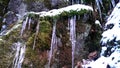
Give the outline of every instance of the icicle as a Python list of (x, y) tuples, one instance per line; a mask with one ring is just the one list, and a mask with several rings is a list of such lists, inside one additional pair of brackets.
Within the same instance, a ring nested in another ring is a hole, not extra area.
[(57, 43), (56, 40), (56, 24), (57, 20), (54, 20), (53, 30), (52, 35), (51, 46), (49, 56), (48, 60), (49, 60), (48, 64), (50, 68), (50, 65), (53, 54), (54, 47), (55, 47)]
[(99, 2), (101, 1), (97, 0), (96, 1), (96, 2), (98, 9), (101, 20), (102, 20), (102, 15), (100, 6)]
[(113, 0), (111, 0), (112, 6), (115, 7), (115, 1)]
[(32, 21), (30, 17), (28, 23), (28, 29), (30, 29), (31, 21)]
[(80, 4), (80, 0), (77, 0), (76, 3), (79, 4)]
[(21, 68), (22, 64), (22, 63), (24, 59), (25, 54), (26, 46), (19, 42), (16, 43), (12, 45), (15, 45), (17, 49), (16, 48), (16, 52), (13, 62), (13, 68)]
[(75, 51), (76, 39), (76, 16), (72, 16), (74, 17), (71, 17), (69, 24), (70, 22), (70, 40), (72, 44), (72, 68), (74, 68), (74, 55)]
[(103, 8), (104, 8), (102, 0), (99, 0), (100, 3)]
[(35, 36), (34, 40), (33, 49), (34, 50), (36, 43), (36, 39), (39, 32), (40, 22), (37, 23), (37, 24)]
[(81, 4), (85, 3), (83, 1), (83, 0), (81, 0)]
[(23, 23), (21, 31), (21, 37), (23, 33), (26, 28), (26, 27), (28, 20), (28, 16), (24, 22), (23, 20)]
[(74, 4), (74, 0), (70, 0), (71, 5)]

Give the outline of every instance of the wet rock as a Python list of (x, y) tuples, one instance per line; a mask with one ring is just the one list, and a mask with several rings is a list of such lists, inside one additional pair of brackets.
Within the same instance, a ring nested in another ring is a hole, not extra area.
[(14, 13), (19, 13), (19, 8), (22, 3), (23, 0), (10, 0), (8, 7), (8, 10), (11, 11), (16, 12)]
[(17, 21), (17, 17), (14, 12), (10, 11), (9, 12), (5, 14), (4, 18), (3, 23), (4, 24), (8, 26), (13, 23)]
[(94, 60), (97, 56), (98, 52), (96, 51), (89, 53), (88, 58), (90, 60)]
[(47, 9), (44, 3), (45, 2), (38, 1), (34, 1), (32, 2), (27, 2), (27, 10), (30, 11), (40, 12), (41, 11), (48, 11), (48, 7)]

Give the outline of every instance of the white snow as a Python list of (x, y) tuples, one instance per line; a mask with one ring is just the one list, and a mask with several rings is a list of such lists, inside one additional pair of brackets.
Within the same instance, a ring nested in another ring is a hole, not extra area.
[(64, 12), (70, 12), (71, 10), (76, 11), (77, 11), (77, 12), (82, 10), (83, 9), (91, 11), (93, 11), (93, 8), (89, 6), (81, 4), (76, 4), (72, 5), (65, 7), (57, 9), (54, 9), (49, 11), (35, 12), (28, 12), (28, 14), (35, 14), (40, 15), (40, 17), (50, 16), (50, 17), (58, 15)]
[(112, 24), (115, 25), (111, 28), (113, 29), (109, 29), (105, 31), (104, 32), (102, 35), (103, 36), (102, 41), (103, 43), (107, 43), (107, 41), (110, 41), (114, 39), (115, 37), (117, 42), (119, 39), (120, 41), (120, 11), (119, 6), (120, 8), (120, 3), (118, 3), (111, 14), (107, 20), (107, 21), (106, 25), (105, 23), (106, 29), (108, 25)]
[(99, 20), (96, 20), (95, 23), (96, 24), (100, 26), (102, 29), (102, 25), (101, 25)]

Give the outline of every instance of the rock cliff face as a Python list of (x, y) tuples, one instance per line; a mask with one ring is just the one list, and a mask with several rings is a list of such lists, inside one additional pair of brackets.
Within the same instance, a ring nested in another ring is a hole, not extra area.
[[(69, 2), (66, 0), (31, 0), (33, 1), (25, 0), (19, 0), (13, 1), (15, 0), (10, 0), (8, 7), (8, 10), (11, 11), (15, 12), (16, 13), (21, 13), (22, 10), (20, 10), (24, 8), (26, 12), (27, 11), (36, 11), (34, 12), (47, 11), (53, 9), (67, 6)], [(25, 8), (25, 6), (26, 6), (26, 7)]]
[[(40, 18), (39, 15), (32, 13), (25, 16), (19, 20), (13, 21), (16, 23), (10, 23), (5, 31), (1, 33), (0, 40), (0, 60), (3, 60), (1, 61), (0, 62), (0, 66), (4, 68), (11, 67), (9, 68), (14, 67), (13, 58), (14, 60), (15, 53), (17, 49), (12, 45), (15, 43), (20, 42), (24, 45), (26, 45), (25, 57), (23, 62), (22, 64), (22, 68), (40, 68), (48, 67), (48, 60), (52, 35), (54, 18), (56, 19), (59, 16), (55, 17), (48, 17)], [(71, 14), (72, 15), (76, 14), (77, 13), (73, 11), (73, 12), (69, 14), (66, 12), (62, 13), (57, 20), (56, 25), (56, 38), (57, 46), (53, 51), (52, 57), (51, 61), (50, 66), (54, 68), (60, 68), (64, 66), (66, 66), (71, 67), (72, 63), (72, 46), (69, 38), (70, 34), (70, 31), (68, 27), (68, 20), (70, 16), (66, 16)], [(91, 27), (94, 25), (94, 20), (92, 16), (91, 12), (84, 13), (86, 12), (82, 11), (81, 11), (80, 15), (77, 15), (76, 18), (76, 38), (75, 57), (75, 63), (80, 60), (84, 58), (88, 52), (84, 50), (85, 45), (90, 39), (86, 41), (87, 37), (92, 38), (88, 36), (91, 31), (92, 33), (92, 30), (96, 31)], [(64, 0), (65, 1), (59, 0), (61, 1), (55, 0), (56, 1), (50, 0), (52, 1), (46, 0), (39, 0), (41, 1), (34, 0), (31, 2), (28, 0), (23, 0), (25, 1), (19, 0), (15, 0), (17, 1), (11, 0), (9, 4), (9, 10), (14, 12), (15, 13), (21, 14), (21, 11), (25, 12), (28, 11), (39, 11), (39, 12), (44, 10), (47, 11), (53, 8), (57, 8), (62, 7), (68, 5), (68, 2)], [(27, 5), (26, 8), (26, 9), (20, 11), (19, 9), (26, 6), (23, 6), (23, 3)], [(23, 29), (22, 36), (21, 34), (22, 28)], [(59, 4), (63, 3), (64, 2), (63, 6)], [(34, 43), (35, 45), (34, 50), (33, 47)], [(57, 5), (59, 7), (54, 7)], [(28, 16), (28, 20), (27, 18)], [(9, 20), (8, 18), (7, 20)], [(12, 7), (13, 6), (15, 7)], [(23, 7), (20, 7), (21, 6)]]

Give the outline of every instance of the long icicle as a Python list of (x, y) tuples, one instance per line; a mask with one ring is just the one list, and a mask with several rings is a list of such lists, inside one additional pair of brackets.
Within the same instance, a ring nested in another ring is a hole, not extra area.
[(33, 51), (35, 49), (36, 41), (38, 33), (39, 33), (40, 22), (40, 20), (37, 24), (35, 36), (33, 46)]
[(21, 49), (19, 59), (19, 64), (18, 68), (21, 68), (23, 60), (24, 60), (25, 55), (26, 45), (22, 46)]
[(25, 45), (20, 42), (18, 42), (12, 45), (15, 45), (16, 49), (16, 53), (13, 61), (13, 68), (21, 68), (23, 60), (24, 60), (25, 55), (26, 45)]
[(47, 68), (50, 68), (51, 60), (52, 59), (54, 46), (55, 46), (57, 42), (56, 41), (56, 24), (57, 20), (54, 20), (54, 22), (52, 34), (51, 46), (49, 56), (48, 61), (49, 59), (48, 65), (49, 67)]
[(102, 15), (100, 5), (100, 1), (98, 0), (96, 0), (96, 2), (98, 9), (101, 20), (102, 22)]
[(83, 2), (85, 1), (81, 0), (81, 4), (85, 3)]
[(70, 40), (72, 44), (72, 68), (74, 68), (74, 57), (75, 51), (76, 39), (76, 16), (72, 16), (69, 22), (70, 24)]
[(16, 48), (16, 52), (13, 62), (13, 68), (17, 68), (18, 63), (19, 59), (19, 55), (20, 47), (21, 45), (18, 43), (16, 43), (14, 44)]
[(28, 24), (28, 19), (30, 18), (26, 17), (25, 21), (23, 21), (21, 32), (21, 37), (23, 33), (26, 28), (27, 22)]
[(103, 3), (103, 1), (101, 0), (99, 0), (100, 3), (103, 8), (104, 8)]
[(28, 25), (28, 31), (30, 29), (31, 23), (32, 22), (31, 18), (29, 18)]

